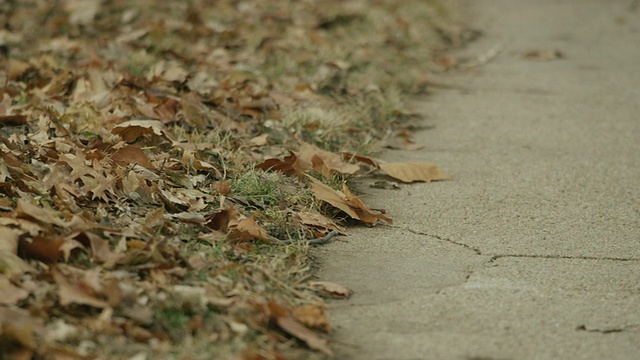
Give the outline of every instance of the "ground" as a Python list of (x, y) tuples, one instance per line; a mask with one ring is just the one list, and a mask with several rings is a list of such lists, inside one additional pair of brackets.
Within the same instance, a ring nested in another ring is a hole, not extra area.
[(212, 358), (322, 358), (333, 354), (323, 298), (349, 294), (336, 284), (315, 281), (310, 271), (309, 246), (347, 234), (348, 221), (371, 225), (392, 220), (381, 211), (371, 209), (351, 191), (353, 177), (381, 172), (398, 181), (429, 181), (449, 178), (433, 164), (384, 163), (365, 156), (384, 147), (417, 148), (409, 136), (416, 117), (405, 106), (406, 95), (430, 90), (429, 74), (457, 66), (440, 55), (443, 49), (464, 43), (469, 34), (451, 25), (448, 11), (438, 1), (287, 1), (273, 0), (172, 2), (107, 0), (5, 1), (0, 4), (0, 76), (3, 91), (0, 102), (0, 338), (2, 358)]

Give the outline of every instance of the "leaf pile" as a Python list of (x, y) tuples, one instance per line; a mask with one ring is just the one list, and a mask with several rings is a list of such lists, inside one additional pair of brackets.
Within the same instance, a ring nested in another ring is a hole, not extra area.
[(447, 179), (433, 164), (379, 164), (371, 158), (342, 152), (366, 153), (379, 148), (392, 133), (408, 141), (398, 126), (410, 116), (403, 108), (401, 92), (422, 90), (426, 68), (414, 66), (428, 59), (436, 44), (434, 28), (442, 11), (434, 1), (339, 1), (221, 0), (217, 1), (25, 0), (0, 3), (0, 85), (0, 357), (81, 358), (147, 356), (276, 358), (301, 357), (299, 343), (324, 355), (332, 355), (323, 333), (330, 332), (321, 296), (348, 297), (348, 291), (333, 283), (310, 283), (306, 240), (346, 232), (339, 221), (344, 215), (370, 225), (391, 219), (367, 206), (350, 191), (344, 179), (369, 168), (405, 182)]

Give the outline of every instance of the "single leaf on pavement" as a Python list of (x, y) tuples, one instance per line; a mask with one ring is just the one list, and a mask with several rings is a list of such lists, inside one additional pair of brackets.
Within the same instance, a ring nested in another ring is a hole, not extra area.
[(344, 299), (349, 298), (352, 293), (352, 290), (342, 285), (327, 281), (315, 281), (309, 283), (310, 286), (321, 290), (337, 298), (342, 298)]
[(310, 176), (308, 176), (311, 182), (311, 188), (315, 196), (319, 199), (328, 203), (344, 212), (352, 218), (363, 222), (370, 225), (375, 225), (379, 219), (391, 223), (393, 220), (381, 214), (374, 213), (370, 208), (348, 190), (346, 184), (343, 184), (343, 192), (335, 190), (324, 184), (318, 180)]
[(391, 177), (407, 183), (422, 181), (423, 182), (427, 182), (452, 179), (451, 177), (441, 171), (437, 165), (432, 163), (388, 163), (380, 165), (381, 170)]

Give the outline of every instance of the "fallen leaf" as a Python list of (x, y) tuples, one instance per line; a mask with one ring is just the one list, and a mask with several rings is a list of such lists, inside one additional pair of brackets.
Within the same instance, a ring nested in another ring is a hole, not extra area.
[(301, 211), (296, 213), (296, 215), (300, 220), (301, 223), (308, 226), (321, 229), (327, 232), (333, 230), (343, 235), (346, 235), (346, 230), (342, 227), (336, 224), (334, 220), (316, 212)]
[(385, 164), (380, 164), (381, 170), (391, 177), (407, 183), (416, 182), (418, 181), (427, 182), (452, 179), (451, 177), (441, 171), (436, 164), (428, 163), (387, 163)]
[(282, 160), (275, 158), (271, 158), (266, 160), (262, 163), (255, 167), (264, 170), (268, 170), (279, 171), (283, 173), (288, 176), (297, 176), (300, 180), (303, 176), (305, 171), (312, 167), (310, 162), (306, 162), (301, 159), (294, 153), (289, 153), (291, 154), (287, 156)]
[(311, 188), (315, 196), (319, 199), (328, 203), (344, 212), (352, 218), (363, 222), (370, 225), (375, 225), (379, 219), (391, 223), (393, 220), (381, 214), (375, 213), (363, 202), (350, 192), (345, 183), (343, 186), (344, 193), (333, 189), (314, 178), (310, 176), (307, 176), (311, 182)]
[(87, 286), (79, 286), (81, 282), (77, 284), (71, 284), (66, 281), (66, 276), (64, 275), (58, 270), (54, 268), (52, 271), (52, 275), (55, 282), (58, 286), (58, 293), (59, 301), (62, 306), (66, 306), (72, 304), (80, 304), (87, 305), (98, 308), (104, 308), (109, 307), (109, 302), (99, 298), (92, 294)]
[(527, 51), (523, 53), (524, 58), (533, 60), (542, 61), (549, 61), (563, 58), (564, 56), (562, 52), (558, 50), (554, 49), (546, 49), (544, 50), (533, 50)]
[(326, 281), (316, 281), (308, 283), (312, 287), (317, 288), (333, 296), (333, 297), (346, 299), (349, 298), (352, 293), (352, 290), (346, 287), (332, 282)]
[(321, 149), (309, 143), (303, 143), (300, 147), (298, 155), (300, 159), (304, 162), (312, 164), (313, 169), (319, 172), (324, 176), (327, 177), (331, 176), (331, 173), (352, 174), (360, 170), (360, 166), (345, 162), (340, 155)]
[(21, 218), (31, 220), (35, 220), (40, 223), (44, 225), (56, 225), (64, 228), (65, 223), (58, 218), (53, 216), (43, 208), (39, 207), (28, 202), (22, 199), (18, 199), (17, 205), (15, 213), (17, 218)]
[(333, 356), (333, 351), (329, 348), (327, 339), (320, 336), (302, 324), (293, 316), (289, 310), (273, 302), (269, 302), (268, 305), (270, 316), (279, 327), (287, 333), (303, 341), (309, 348), (320, 351), (329, 356)]
[(163, 138), (175, 144), (175, 142), (164, 129), (162, 122), (155, 120), (130, 120), (119, 124), (114, 127), (111, 132), (114, 134), (119, 135), (122, 139), (128, 143), (132, 143), (144, 135), (152, 135)]
[(229, 228), (230, 228), (229, 238), (231, 241), (244, 242), (254, 240), (258, 240), (268, 242), (268, 236), (266, 231), (259, 225), (256, 222), (252, 217), (248, 217), (240, 220), (235, 223), (230, 224)]
[(144, 167), (151, 170), (155, 170), (156, 168), (151, 162), (148, 156), (138, 146), (125, 146), (117, 150), (111, 155), (111, 159), (116, 163), (123, 166), (126, 166), (130, 164), (136, 164)]
[(412, 139), (412, 135), (408, 130), (403, 130), (397, 134), (397, 136), (393, 138), (387, 143), (386, 147), (393, 149), (404, 150), (411, 150), (409, 151), (424, 149), (424, 145), (420, 144), (416, 144)]
[(0, 307), (0, 343), (5, 343), (13, 344), (17, 343), (28, 349), (35, 350), (43, 337), (45, 330), (42, 320), (30, 316), (28, 312), (20, 309), (5, 307)]
[(63, 254), (61, 249), (63, 244), (65, 243), (65, 237), (59, 237), (37, 236), (33, 238), (25, 240), (21, 242), (21, 247), (27, 257), (45, 262), (46, 263), (56, 263)]
[(0, 115), (0, 124), (2, 124), (12, 126), (24, 125), (27, 124), (27, 117), (24, 115)]
[(378, 161), (370, 157), (365, 156), (347, 152), (348, 153), (343, 153), (343, 158), (348, 161), (355, 160), (362, 163), (366, 164), (375, 168), (375, 169), (379, 169), (379, 165)]
[(13, 305), (29, 296), (29, 292), (23, 289), (12, 284), (7, 277), (0, 275), (0, 305)]
[(303, 305), (292, 308), (292, 312), (294, 317), (304, 325), (310, 328), (321, 329), (328, 333), (331, 331), (331, 327), (326, 316), (326, 310), (324, 306), (312, 305)]

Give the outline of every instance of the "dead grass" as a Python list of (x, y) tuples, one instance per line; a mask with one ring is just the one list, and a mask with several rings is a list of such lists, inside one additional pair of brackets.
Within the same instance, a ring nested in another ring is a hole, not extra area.
[[(2, 86), (0, 142), (0, 292), (13, 294), (0, 302), (0, 359), (15, 356), (39, 358), (177, 358), (316, 359), (331, 355), (322, 332), (328, 332), (321, 291), (310, 286), (308, 246), (303, 240), (323, 236), (337, 227), (344, 214), (316, 198), (304, 178), (256, 168), (267, 159), (283, 158), (306, 142), (328, 151), (367, 154), (378, 150), (407, 123), (406, 94), (423, 91), (434, 53), (442, 46), (434, 30), (447, 16), (439, 0), (350, 0), (313, 1), (275, 0), (221, 1), (29, 0), (0, 3), (0, 82)], [(315, 167), (303, 170), (339, 190), (347, 174)], [(293, 245), (281, 246), (274, 239), (293, 240)], [(315, 333), (291, 328), (292, 321)], [(318, 211), (333, 218), (317, 221)]]

